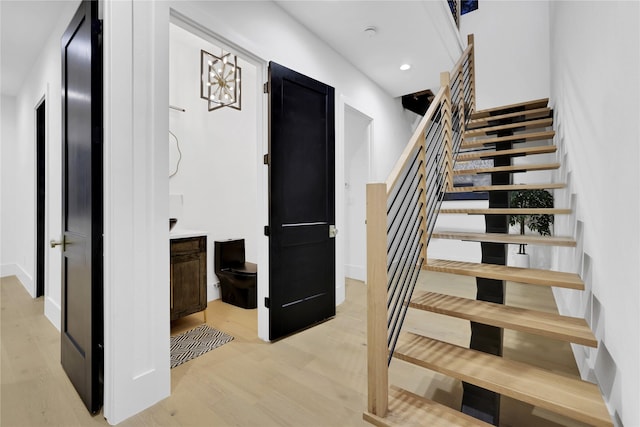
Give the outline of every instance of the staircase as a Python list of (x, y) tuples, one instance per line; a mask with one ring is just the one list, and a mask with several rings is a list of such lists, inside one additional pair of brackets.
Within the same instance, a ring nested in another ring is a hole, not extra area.
[[(599, 344), (585, 320), (491, 302), (432, 292), (413, 291), (421, 270), (539, 286), (584, 290), (584, 282), (574, 273), (427, 258), (427, 245), (431, 239), (453, 239), (500, 246), (515, 244), (575, 246), (576, 242), (569, 236), (512, 235), (501, 232), (478, 233), (435, 229), (435, 217), (439, 214), (459, 214), (501, 216), (516, 214), (569, 214), (572, 210), (563, 208), (525, 209), (498, 207), (463, 209), (440, 209), (443, 192), (479, 191), (502, 195), (502, 200), (508, 200), (508, 191), (563, 188), (564, 183), (512, 184), (511, 174), (560, 168), (558, 163), (536, 163), (512, 166), (510, 159), (522, 156), (534, 156), (555, 152), (552, 112), (546, 98), (465, 114), (475, 102), (475, 94), (472, 100), (459, 103), (453, 95), (448, 103), (441, 100), (444, 111), (450, 105), (452, 141), (448, 142), (446, 129), (441, 155), (429, 160), (432, 145), (439, 141), (438, 137), (430, 139), (431, 126), (426, 122), (443, 123), (436, 111), (429, 120), (426, 113), (424, 129), (416, 141), (425, 138), (424, 146), (411, 142), (387, 183), (368, 186), (368, 326), (369, 406), (362, 418), (377, 426), (423, 425), (428, 426), (464, 426), (491, 425), (454, 409), (393, 385), (383, 364), (398, 359), (461, 381), (594, 426), (613, 426), (598, 385), (503, 357), (501, 349), (493, 354), (400, 330), (407, 310), (422, 310), (496, 328), (509, 329), (595, 348)], [(452, 176), (463, 175), (492, 174), (510, 179), (493, 179), (492, 184), (475, 187), (452, 187)], [(454, 170), (453, 164), (477, 159), (500, 159), (499, 166)], [(445, 96), (454, 87), (445, 76), (443, 83)], [(398, 242), (412, 230), (419, 230), (406, 240), (406, 249)], [(406, 192), (410, 202), (395, 201)], [(415, 218), (406, 227), (402, 225), (405, 217)], [(440, 172), (429, 176), (431, 163)], [(386, 207), (386, 213), (377, 211), (375, 206)], [(432, 185), (439, 190), (429, 194)]]

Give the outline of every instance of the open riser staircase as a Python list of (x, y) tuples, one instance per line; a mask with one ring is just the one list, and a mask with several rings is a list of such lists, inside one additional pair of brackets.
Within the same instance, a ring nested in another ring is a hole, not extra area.
[[(386, 182), (367, 185), (368, 343), (368, 406), (364, 419), (377, 426), (423, 425), (428, 426), (464, 426), (491, 425), (467, 414), (396, 386), (389, 376), (388, 366), (395, 358), (453, 378), (483, 391), (509, 397), (590, 425), (612, 426), (611, 418), (596, 384), (502, 357), (501, 340), (496, 351), (458, 345), (403, 330), (402, 325), (409, 310), (425, 311), (468, 321), (475, 335), (474, 325), (485, 325), (499, 331), (507, 329), (595, 348), (598, 342), (584, 319), (504, 305), (504, 299), (484, 298), (480, 283), (488, 281), (509, 292), (509, 281), (531, 286), (560, 287), (582, 291), (584, 282), (575, 273), (505, 266), (505, 262), (474, 263), (428, 258), (428, 246), (431, 239), (451, 239), (474, 242), (504, 250), (510, 244), (576, 246), (572, 236), (551, 236), (508, 234), (508, 229), (496, 232), (489, 224), (508, 224), (508, 215), (566, 215), (572, 211), (563, 207), (535, 208), (515, 208), (503, 203), (514, 190), (552, 190), (565, 187), (564, 183), (513, 184), (513, 175), (560, 168), (557, 162), (536, 162), (536, 156), (555, 153), (552, 111), (546, 98), (475, 112), (475, 76), (473, 52), (473, 36), (469, 36), (467, 48), (452, 71), (441, 75), (441, 88)], [(473, 277), (478, 281), (478, 297), (473, 299), (435, 292), (413, 291), (424, 270)], [(435, 229), (436, 220), (439, 214), (486, 215), (489, 231), (485, 233)], [(440, 209), (445, 193), (490, 192), (489, 208)], [(490, 174), (492, 182), (488, 185), (453, 187), (454, 175)], [(492, 159), (494, 165), (478, 168), (458, 167), (465, 162)], [(528, 155), (532, 162), (517, 165), (512, 159)], [(499, 425), (497, 416), (489, 422)]]

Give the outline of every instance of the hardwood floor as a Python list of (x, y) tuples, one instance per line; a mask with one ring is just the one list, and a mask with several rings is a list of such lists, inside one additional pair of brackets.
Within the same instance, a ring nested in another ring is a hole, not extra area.
[[(171, 370), (172, 396), (124, 422), (120, 426), (366, 426), (361, 416), (366, 406), (366, 287), (360, 282), (348, 280), (346, 301), (338, 309), (334, 319), (277, 342), (269, 344), (257, 339), (257, 310), (245, 310), (217, 301), (210, 303), (207, 312), (209, 325), (235, 336), (234, 341)], [(91, 418), (59, 365), (59, 334), (43, 315), (43, 299), (32, 300), (15, 277), (1, 279), (1, 369), (0, 422), (1, 426), (107, 426), (101, 414)], [(537, 336), (534, 349), (522, 340), (524, 333), (505, 331), (505, 357), (532, 362), (544, 368), (569, 374), (577, 374), (569, 344)], [(390, 382), (456, 408), (461, 398), (461, 383), (444, 376), (415, 368), (403, 362), (393, 361)], [(430, 336), (463, 345), (468, 344), (469, 334), (468, 321), (412, 310), (407, 317), (407, 330), (428, 332)], [(501, 426), (548, 427), (563, 425), (577, 426), (582, 425), (503, 397)], [(423, 271), (418, 288), (473, 298), (475, 290), (475, 279)], [(507, 299), (511, 305), (555, 311), (550, 289), (508, 283)], [(202, 312), (172, 323), (172, 334), (202, 324)]]

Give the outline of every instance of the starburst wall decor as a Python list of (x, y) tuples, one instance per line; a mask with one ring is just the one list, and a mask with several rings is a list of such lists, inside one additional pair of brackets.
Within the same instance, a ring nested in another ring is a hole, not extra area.
[(201, 49), (201, 98), (208, 100), (208, 111), (212, 111), (226, 106), (234, 109), (241, 110), (241, 69), (237, 64), (237, 56), (222, 52), (221, 58)]

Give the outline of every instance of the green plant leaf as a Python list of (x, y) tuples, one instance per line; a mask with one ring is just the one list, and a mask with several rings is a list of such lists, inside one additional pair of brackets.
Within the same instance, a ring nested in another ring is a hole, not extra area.
[[(511, 192), (510, 201), (510, 207), (515, 208), (553, 208), (553, 196), (549, 191), (543, 190), (519, 190)], [(510, 226), (518, 225), (520, 229), (521, 234), (524, 234), (524, 228), (525, 226), (534, 232), (537, 232), (543, 236), (551, 234), (550, 226), (554, 221), (554, 216), (549, 214), (536, 214), (532, 215), (510, 215), (509, 222)]]

